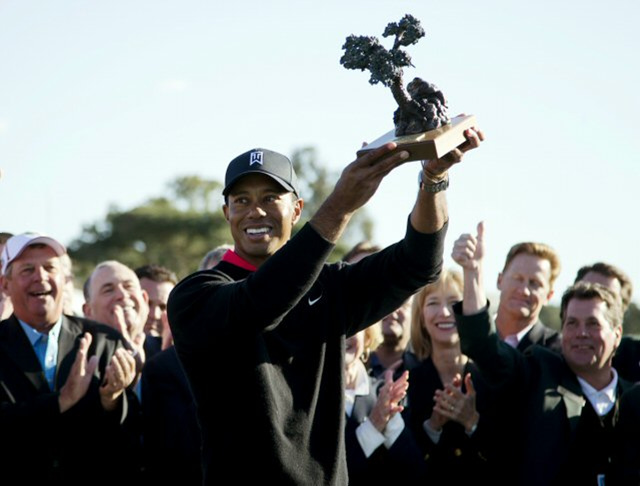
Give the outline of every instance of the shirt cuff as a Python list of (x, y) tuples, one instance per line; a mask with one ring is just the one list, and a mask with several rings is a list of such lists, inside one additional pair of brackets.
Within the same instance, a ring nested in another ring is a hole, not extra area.
[(377, 430), (373, 424), (369, 420), (365, 420), (362, 424), (360, 424), (356, 430), (356, 436), (365, 456), (369, 458), (377, 448), (385, 442), (385, 436)]
[(405, 424), (401, 414), (396, 412), (389, 421), (386, 426), (383, 432), (385, 439), (384, 444), (387, 449), (391, 448), (402, 432), (405, 426)]
[(438, 431), (434, 430), (429, 424), (429, 420), (427, 419), (423, 424), (423, 428), (427, 435), (434, 444), (438, 444), (439, 441), (442, 434), (442, 430)]

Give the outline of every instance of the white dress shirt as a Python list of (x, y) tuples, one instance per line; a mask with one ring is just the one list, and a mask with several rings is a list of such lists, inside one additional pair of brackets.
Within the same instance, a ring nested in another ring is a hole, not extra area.
[(618, 375), (616, 370), (612, 368), (613, 377), (610, 383), (601, 390), (597, 390), (583, 379), (579, 377), (577, 377), (583, 392), (593, 407), (597, 414), (601, 417), (605, 415), (614, 407), (616, 399), (616, 392), (618, 381)]

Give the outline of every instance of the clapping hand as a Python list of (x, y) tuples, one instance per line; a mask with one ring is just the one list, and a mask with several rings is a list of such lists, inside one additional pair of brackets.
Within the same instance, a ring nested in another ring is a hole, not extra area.
[(434, 399), (435, 403), (434, 408), (434, 412), (442, 417), (459, 423), (463, 425), (467, 431), (471, 431), (477, 423), (479, 419), (479, 415), (476, 409), (476, 392), (469, 372), (464, 379), (466, 392), (462, 392), (462, 378), (458, 373), (451, 382), (445, 386), (443, 390), (436, 390)]
[(409, 372), (405, 371), (397, 380), (393, 381), (393, 371), (388, 369), (385, 373), (385, 384), (379, 389), (378, 398), (369, 417), (369, 419), (378, 431), (382, 432), (391, 418), (398, 412), (402, 412), (405, 408), (399, 403), (404, 399), (409, 385), (408, 380)]

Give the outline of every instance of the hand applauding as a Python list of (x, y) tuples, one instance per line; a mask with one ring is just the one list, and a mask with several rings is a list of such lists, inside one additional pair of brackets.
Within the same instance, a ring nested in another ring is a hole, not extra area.
[(385, 373), (385, 382), (379, 391), (378, 398), (370, 415), (369, 419), (378, 431), (382, 432), (391, 418), (397, 413), (402, 411), (405, 408), (399, 404), (405, 397), (409, 385), (408, 380), (409, 372), (405, 371), (397, 380), (393, 381), (393, 371), (388, 369)]

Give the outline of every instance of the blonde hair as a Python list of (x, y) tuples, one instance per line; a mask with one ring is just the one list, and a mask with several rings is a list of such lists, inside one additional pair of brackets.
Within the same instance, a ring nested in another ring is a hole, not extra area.
[(506, 272), (509, 265), (518, 255), (523, 254), (534, 256), (549, 261), (550, 265), (550, 274), (549, 285), (550, 289), (553, 289), (553, 285), (561, 270), (560, 260), (554, 249), (547, 244), (535, 242), (524, 242), (515, 245), (511, 248), (506, 258), (505, 264), (502, 273)]
[(375, 350), (382, 341), (382, 337), (380, 328), (380, 324), (381, 323), (377, 322), (372, 325), (364, 329), (364, 347), (363, 354), (361, 358), (363, 362), (367, 363), (371, 354), (371, 352)]
[(418, 293), (414, 295), (411, 313), (412, 318), (410, 336), (411, 347), (414, 353), (421, 361), (430, 356), (432, 347), (431, 343), (431, 339), (426, 329), (424, 319), (423, 310), (427, 297), (433, 293), (446, 288), (453, 287), (457, 288), (462, 295), (464, 285), (463, 278), (460, 272), (444, 269), (437, 281), (422, 288)]

